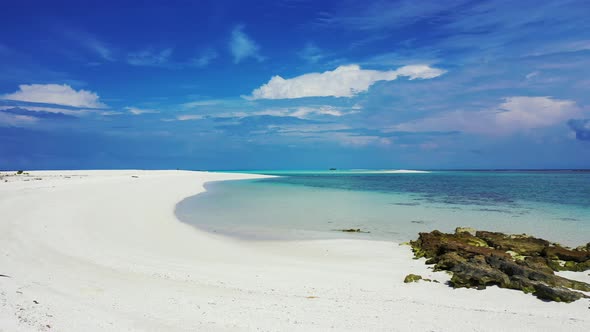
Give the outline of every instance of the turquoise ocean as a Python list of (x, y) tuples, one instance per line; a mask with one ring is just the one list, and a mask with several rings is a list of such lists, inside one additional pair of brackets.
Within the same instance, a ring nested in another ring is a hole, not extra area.
[[(571, 246), (576, 246), (590, 242), (590, 171), (464, 171), (390, 172), (355, 170), (339, 171), (257, 171), (248, 173), (276, 175), (277, 177), (255, 180), (213, 182), (206, 184), (207, 191), (184, 200), (177, 205), (176, 214), (180, 220), (210, 232), (247, 239), (260, 240), (355, 238), (401, 242), (415, 239), (418, 233), (432, 230), (451, 231), (460, 226), (513, 233), (526, 233)], [(338, 229), (360, 229), (370, 233), (342, 233)]]

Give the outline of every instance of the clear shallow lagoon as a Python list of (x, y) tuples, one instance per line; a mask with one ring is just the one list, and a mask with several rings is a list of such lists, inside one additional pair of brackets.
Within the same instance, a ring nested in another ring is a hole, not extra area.
[[(382, 240), (405, 241), (416, 238), (418, 232), (434, 230), (451, 231), (458, 226), (468, 226), (482, 229), (531, 234), (569, 245), (576, 246), (590, 242), (590, 172), (576, 171), (435, 171), (428, 173), (386, 173), (370, 171), (309, 171), (263, 172), (256, 173), (280, 175), (280, 177), (258, 180), (220, 182), (207, 184), (207, 192), (186, 199), (178, 204), (176, 213), (181, 220), (208, 231), (251, 239), (360, 238)], [(367, 234), (350, 234), (334, 231), (346, 228), (358, 228), (371, 232)]]

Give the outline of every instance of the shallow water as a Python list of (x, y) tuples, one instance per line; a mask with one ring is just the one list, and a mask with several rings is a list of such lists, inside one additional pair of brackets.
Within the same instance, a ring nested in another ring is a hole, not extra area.
[[(468, 226), (482, 229), (531, 234), (569, 245), (576, 246), (590, 241), (590, 172), (473, 172), (387, 173), (345, 172), (302, 172), (290, 171), (280, 177), (260, 180), (234, 181), (207, 184), (207, 192), (187, 199), (178, 204), (176, 212), (181, 220), (209, 231), (249, 239), (360, 238), (382, 240), (405, 241), (416, 238), (418, 232), (434, 230), (451, 231), (458, 226)], [(350, 234), (337, 231), (337, 229), (359, 228), (370, 233)]]

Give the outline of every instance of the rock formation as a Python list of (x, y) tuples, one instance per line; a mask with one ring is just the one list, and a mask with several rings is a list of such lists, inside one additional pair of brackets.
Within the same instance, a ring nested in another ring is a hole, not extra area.
[(467, 228), (457, 228), (454, 234), (447, 234), (436, 230), (429, 233), (420, 233), (417, 241), (411, 241), (411, 245), (416, 258), (426, 257), (426, 264), (434, 264), (435, 270), (449, 271), (452, 275), (450, 286), (483, 289), (491, 285), (496, 285), (502, 288), (516, 289), (534, 295), (543, 300), (565, 302), (571, 302), (587, 296), (579, 291), (590, 292), (590, 284), (565, 278), (555, 275), (554, 271), (585, 271), (590, 269), (590, 243), (585, 246), (572, 249), (541, 239), (525, 235), (509, 235), (497, 232), (477, 231)]

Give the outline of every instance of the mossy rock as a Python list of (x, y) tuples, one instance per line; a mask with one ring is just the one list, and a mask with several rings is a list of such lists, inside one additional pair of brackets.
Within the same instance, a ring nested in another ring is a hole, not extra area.
[(519, 253), (509, 250), (505, 252), (508, 253), (513, 259), (523, 261), (528, 257), (531, 257), (529, 256), (524, 256), (519, 254)]
[(547, 259), (547, 265), (554, 271), (566, 271), (565, 264), (565, 262), (560, 260), (557, 260)]
[(543, 239), (534, 238), (527, 235), (508, 235), (497, 232), (479, 231), (475, 233), (477, 237), (486, 241), (491, 246), (499, 250), (508, 251), (512, 251), (524, 256), (540, 256), (543, 252), (545, 248), (549, 246), (550, 242)]
[(422, 279), (422, 276), (414, 274), (408, 274), (404, 279), (404, 283), (408, 283), (417, 282)]
[(569, 271), (579, 272), (583, 272), (587, 270), (590, 270), (590, 260), (585, 262), (579, 263), (569, 261), (565, 263), (564, 268), (568, 270)]
[[(426, 257), (426, 264), (434, 264), (434, 271), (444, 271), (451, 274), (450, 286), (457, 288), (461, 287), (483, 289), (491, 285), (496, 285), (502, 288), (520, 290), (525, 293), (531, 293), (543, 300), (550, 301), (571, 302), (587, 296), (577, 291), (590, 292), (590, 284), (555, 275), (554, 271), (584, 271), (590, 269), (590, 255), (586, 249), (589, 245), (572, 249), (554, 244), (548, 241), (526, 235), (509, 235), (495, 232), (477, 231), (474, 237), (470, 231), (459, 228), (452, 234), (447, 234), (436, 230), (429, 233), (420, 233), (418, 239), (410, 242), (416, 258)], [(410, 274), (403, 282), (415, 282), (420, 279), (414, 280)]]
[(569, 303), (577, 300), (585, 296), (581, 293), (571, 291), (565, 288), (557, 287), (551, 287), (547, 285), (541, 284), (536, 286), (533, 295), (540, 299), (548, 301), (563, 302)]
[(360, 229), (356, 229), (350, 228), (352, 229), (339, 229), (338, 231), (349, 233), (371, 233), (368, 231), (364, 231)]
[(559, 245), (554, 245), (546, 247), (543, 251), (543, 255), (550, 259), (557, 259), (566, 261), (570, 261), (580, 263), (586, 262), (590, 260), (590, 254), (587, 250), (581, 249), (571, 249), (563, 247)]
[(475, 228), (467, 227), (457, 227), (455, 230), (455, 234), (466, 233), (471, 234), (469, 235), (475, 236), (476, 234), (476, 230)]
[(535, 292), (535, 288), (531, 286), (525, 286), (520, 289), (526, 294), (530, 294)]

